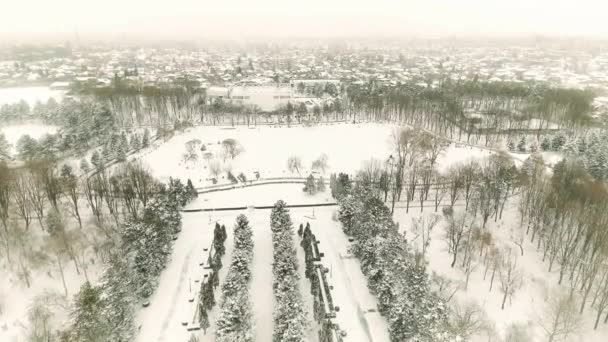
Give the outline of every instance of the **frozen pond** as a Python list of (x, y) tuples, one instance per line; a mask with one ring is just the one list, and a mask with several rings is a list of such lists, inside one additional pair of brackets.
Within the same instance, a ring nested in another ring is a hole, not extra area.
[(52, 90), (46, 86), (34, 86), (32, 87), (20, 87), (0, 88), (0, 106), (6, 104), (11, 104), (19, 102), (22, 100), (26, 101), (32, 108), (38, 101), (45, 103), (51, 97), (58, 101), (58, 102), (62, 100), (66, 92), (62, 90)]

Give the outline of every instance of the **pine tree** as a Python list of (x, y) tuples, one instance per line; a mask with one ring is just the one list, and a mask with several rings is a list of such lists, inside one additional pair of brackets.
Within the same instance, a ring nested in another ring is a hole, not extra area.
[(10, 159), (10, 146), (4, 134), (5, 133), (0, 132), (0, 161), (6, 160)]
[(525, 135), (523, 136), (522, 136), (517, 145), (517, 148), (519, 152), (526, 152), (527, 140)]
[(307, 177), (305, 185), (303, 189), (303, 191), (309, 193), (307, 194), (312, 195), (316, 193), (316, 186), (314, 178), (312, 175), (312, 174)]
[(544, 136), (541, 142), (541, 150), (545, 151), (549, 151), (551, 148), (551, 143), (548, 137)]
[(99, 171), (103, 169), (103, 162), (101, 159), (99, 152), (96, 149), (92, 154), (91, 159), (91, 163), (95, 168), (98, 172)]
[(141, 144), (142, 148), (146, 148), (149, 147), (150, 143), (150, 132), (148, 128), (146, 128), (143, 135)]
[(325, 183), (323, 178), (322, 176), (317, 180), (316, 185), (316, 191), (319, 192), (324, 192), (325, 190)]
[(84, 158), (80, 160), (80, 164), (79, 166), (82, 173), (85, 174), (89, 173), (90, 169), (90, 168), (89, 164), (85, 158)]
[(508, 144), (507, 145), (509, 151), (514, 151), (515, 149), (515, 145), (513, 141), (509, 140)]
[(92, 286), (89, 282), (85, 282), (74, 299), (73, 309), (70, 315), (72, 323), (69, 332), (70, 340), (78, 341), (104, 342), (108, 340), (109, 330), (105, 320), (99, 318), (103, 316), (104, 309), (102, 303), (102, 293), (101, 288)]
[(140, 136), (136, 133), (135, 133), (131, 135), (130, 146), (131, 150), (136, 151), (138, 151), (141, 147), (141, 143), (139, 137)]
[(199, 318), (200, 325), (203, 330), (205, 335), (206, 335), (206, 331), (210, 326), (210, 324), (208, 314), (206, 310), (202, 310), (201, 314), (200, 315), (200, 320)]

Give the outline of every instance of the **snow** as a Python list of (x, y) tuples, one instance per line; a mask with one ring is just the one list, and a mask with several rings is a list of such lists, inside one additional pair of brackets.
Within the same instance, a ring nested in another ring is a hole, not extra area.
[(16, 153), (15, 150), (17, 142), (21, 136), (26, 135), (30, 135), (33, 139), (38, 139), (46, 134), (52, 134), (56, 133), (59, 128), (58, 126), (49, 125), (41, 124), (32, 123), (28, 124), (23, 124), (11, 125), (0, 127), (0, 132), (4, 133), (5, 136), (9, 144), (12, 145), (11, 152), (12, 154)]
[(48, 87), (44, 86), (36, 86), (32, 87), (22, 87), (0, 88), (0, 105), (17, 103), (23, 100), (27, 102), (31, 108), (39, 101), (43, 103), (47, 102), (49, 98), (53, 98), (59, 102), (62, 100), (66, 92), (61, 90), (52, 90)]
[(310, 222), (312, 232), (320, 242), (319, 251), (325, 255), (321, 260), (324, 266), (329, 268), (328, 281), (335, 287), (331, 293), (335, 305), (339, 306), (340, 310), (336, 315), (336, 323), (348, 333), (346, 340), (354, 342), (389, 342), (388, 325), (386, 321), (377, 311), (377, 300), (369, 291), (367, 287), (367, 281), (361, 270), (359, 261), (346, 251), (350, 245), (346, 236), (342, 231), (340, 223), (332, 219), (335, 207), (315, 208), (315, 220), (310, 220), (307, 216), (311, 215), (310, 209), (296, 211), (291, 208), (292, 218), (298, 227), (300, 222)]
[[(211, 185), (208, 163), (203, 160), (200, 152), (198, 162), (184, 162), (182, 156), (185, 151), (185, 143), (193, 139), (199, 139), (207, 148), (206, 152), (213, 153), (216, 159), (222, 163), (230, 165), (235, 176), (243, 172), (248, 180), (255, 179), (254, 171), (259, 171), (261, 178), (286, 177), (306, 177), (311, 171), (310, 164), (322, 154), (327, 154), (329, 167), (325, 175), (327, 180), (329, 174), (333, 172), (354, 173), (360, 169), (363, 161), (373, 158), (384, 161), (392, 154), (390, 134), (399, 126), (388, 124), (336, 124), (310, 127), (301, 126), (293, 127), (277, 127), (260, 126), (251, 128), (245, 127), (214, 127), (204, 126), (191, 128), (183, 134), (177, 135), (160, 145), (160, 147), (140, 158), (159, 179), (166, 181), (170, 177), (178, 177), (184, 180), (190, 178), (196, 187)], [(437, 160), (440, 170), (456, 162), (488, 155), (493, 152), (486, 149), (459, 144), (452, 144), (440, 156)], [(232, 161), (229, 157), (224, 161), (220, 142), (229, 138), (236, 139), (245, 150)], [(288, 172), (287, 161), (290, 156), (299, 156), (302, 162), (300, 173)], [(218, 179), (220, 183), (228, 183), (225, 174)]]
[[(30, 266), (31, 276), (31, 286), (27, 287), (24, 281), (20, 280), (16, 273), (17, 269), (14, 264), (10, 268), (3, 257), (0, 261), (0, 313), (0, 342), (24, 342), (28, 324), (28, 311), (35, 298), (47, 294), (57, 295), (59, 305), (49, 306), (55, 315), (50, 323), (59, 325), (67, 321), (68, 302), (79, 290), (82, 284), (87, 280), (82, 270), (78, 275), (72, 261), (64, 261), (63, 268), (68, 295), (64, 298), (64, 290), (59, 269), (53, 261), (38, 267)], [(40, 250), (43, 243), (43, 232), (37, 221), (33, 221), (29, 229), (30, 239), (33, 249)], [(87, 274), (90, 281), (94, 283), (100, 277), (102, 262), (94, 262), (95, 257), (92, 251), (89, 255), (91, 262), (87, 263)], [(87, 224), (90, 218), (88, 214), (83, 212), (84, 230), (92, 229)], [(74, 220), (68, 219), (73, 228), (78, 229)], [(16, 248), (13, 248), (13, 263), (16, 263)], [(52, 259), (52, 254), (47, 256)]]
[[(210, 221), (208, 216), (201, 213), (183, 214), (182, 230), (174, 246), (170, 261), (165, 270), (161, 275), (159, 286), (151, 298), (149, 307), (140, 309), (136, 318), (136, 322), (140, 332), (136, 341), (186, 341), (190, 334), (182, 324), (185, 319), (191, 319), (197, 299), (191, 303), (187, 300), (197, 292), (201, 284), (194, 281), (197, 279), (201, 280), (206, 271), (199, 265), (202, 260), (206, 260), (207, 253), (203, 248), (210, 248), (213, 238), (213, 229), (216, 221)], [(231, 257), (232, 245), (232, 227), (231, 222), (219, 222), (226, 224), (228, 236), (226, 251), (222, 261), (224, 265), (228, 264), (227, 259)], [(216, 300), (220, 297), (216, 295)]]
[[(475, 255), (477, 267), (470, 276), (468, 288), (464, 290), (466, 274), (457, 265), (450, 269), (451, 256), (448, 252), (442, 221), (431, 233), (431, 243), (427, 253), (429, 272), (435, 272), (457, 282), (459, 288), (453, 300), (462, 305), (473, 301), (482, 308), (488, 320), (494, 324), (498, 334), (503, 337), (506, 328), (513, 323), (529, 324), (532, 330), (535, 342), (545, 341), (538, 323), (546, 305), (546, 301), (553, 291), (560, 287), (557, 283), (560, 266), (554, 266), (553, 272), (548, 272), (548, 263), (542, 263), (542, 251), (537, 250), (536, 245), (529, 242), (529, 238), (519, 226), (519, 214), (517, 210), (517, 196), (508, 202), (502, 219), (495, 222), (491, 218), (486, 227), (493, 235), (494, 244), (498, 247), (509, 247), (518, 257), (517, 264), (523, 272), (523, 285), (515, 293), (511, 301), (507, 299), (505, 309), (501, 310), (502, 295), (498, 278), (494, 280), (493, 290), (489, 292), (490, 282), (490, 275), (483, 281), (484, 267), (478, 255)], [(573, 337), (572, 341), (599, 342), (608, 339), (608, 325), (600, 325), (597, 331), (593, 330), (593, 311), (588, 310), (584, 313), (582, 333)], [(421, 216), (419, 208), (413, 209), (408, 213), (398, 205), (393, 216), (410, 240), (415, 236), (410, 229), (412, 225), (412, 219)], [(520, 255), (519, 247), (514, 243), (524, 233), (524, 256)], [(489, 340), (485, 335), (476, 335), (472, 342)], [(432, 208), (424, 208), (423, 216), (434, 213)], [(560, 288), (567, 288), (567, 281)]]
[(311, 162), (324, 153), (329, 156), (329, 172), (353, 172), (359, 169), (362, 161), (372, 157), (384, 160), (389, 156), (389, 136), (395, 126), (391, 125), (340, 125), (306, 127), (276, 128), (260, 126), (254, 128), (240, 127), (229, 129), (218, 127), (195, 127), (180, 135), (174, 137), (143, 159), (160, 179), (171, 177), (191, 178), (195, 186), (210, 185), (205, 180), (209, 175), (207, 165), (201, 158), (198, 163), (184, 163), (181, 156), (185, 151), (185, 143), (193, 139), (200, 139), (207, 147), (207, 152), (213, 152), (217, 159), (223, 162), (220, 142), (228, 138), (234, 138), (242, 145), (245, 151), (233, 160), (226, 159), (226, 163), (232, 166), (233, 174), (238, 175), (241, 171), (250, 179), (254, 179), (253, 172), (258, 170), (262, 178), (277, 177), (298, 176), (287, 171), (287, 159), (291, 156), (301, 157), (303, 168), (299, 174), (306, 176), (310, 172)]
[[(228, 236), (226, 243), (227, 252), (222, 261), (226, 270), (231, 256), (234, 223), (238, 214), (246, 214), (253, 230), (254, 249), (252, 268), (251, 296), (253, 303), (256, 341), (272, 341), (274, 296), (272, 290), (272, 243), (270, 225), (270, 210), (257, 210), (249, 209), (234, 211), (195, 212), (183, 213), (182, 231), (175, 244), (171, 260), (161, 277), (159, 287), (150, 300), (150, 306), (139, 310), (137, 320), (140, 331), (137, 341), (186, 341), (191, 334), (181, 324), (182, 318), (193, 304), (186, 301), (190, 294), (188, 281), (201, 273), (197, 257), (205, 246), (211, 243), (215, 221), (226, 225)], [(331, 218), (336, 207), (320, 207), (314, 209), (315, 220), (311, 220), (313, 208), (291, 208), (290, 213), (295, 226), (310, 221), (313, 232), (321, 242), (321, 251), (326, 254), (322, 261), (330, 270), (329, 281), (334, 287), (332, 294), (335, 304), (340, 307), (336, 320), (340, 327), (348, 332), (348, 341), (375, 342), (389, 342), (387, 322), (374, 310), (378, 307), (375, 297), (369, 293), (357, 259), (348, 258), (346, 251), (349, 244), (338, 223)], [(185, 208), (187, 209), (229, 206), (238, 206), (242, 203), (260, 205), (273, 205), (277, 199), (288, 199), (287, 204), (318, 203), (328, 202), (328, 192), (311, 196), (305, 195), (300, 184), (278, 184), (231, 190), (201, 195)], [(214, 320), (219, 303), (215, 306), (210, 319), (212, 324), (205, 336), (201, 330), (198, 334), (202, 341), (214, 341)], [(306, 286), (300, 286), (305, 303), (312, 304), (308, 280), (303, 278)], [(314, 324), (310, 325), (309, 342), (318, 341)], [(220, 284), (225, 280), (225, 274), (220, 272)], [(303, 272), (304, 266), (302, 259), (298, 268)], [(218, 286), (216, 301), (220, 299)], [(312, 306), (307, 309), (312, 313)]]

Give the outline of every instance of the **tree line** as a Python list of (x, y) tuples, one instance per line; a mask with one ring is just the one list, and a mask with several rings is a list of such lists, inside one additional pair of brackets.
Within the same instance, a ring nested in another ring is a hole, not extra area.
[(222, 286), (222, 301), (219, 315), (217, 319), (216, 339), (218, 342), (241, 341), (245, 342), (254, 340), (253, 309), (249, 290), (252, 273), (251, 268), (254, 244), (252, 239), (253, 233), (246, 215), (239, 215), (234, 230), (234, 250), (231, 263), (225, 280)]
[(279, 200), (274, 205), (270, 216), (273, 245), (273, 273), (274, 277), (273, 290), (275, 297), (273, 342), (287, 341), (300, 342), (305, 341), (306, 330), (309, 324), (307, 316), (299, 286), (298, 261), (293, 238), (293, 226), (285, 201)]

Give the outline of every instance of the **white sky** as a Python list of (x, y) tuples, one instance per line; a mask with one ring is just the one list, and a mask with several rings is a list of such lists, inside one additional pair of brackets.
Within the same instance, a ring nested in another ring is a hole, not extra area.
[(0, 34), (7, 36), (12, 34), (29, 35), (64, 33), (72, 34), (77, 30), (82, 36), (88, 33), (147, 34), (161, 38), (180, 37), (236, 38), (246, 36), (294, 36), (395, 35), (425, 36), (430, 35), (492, 35), (531, 34), (608, 36), (608, 0), (296, 0), (34, 0), (0, 0)]

